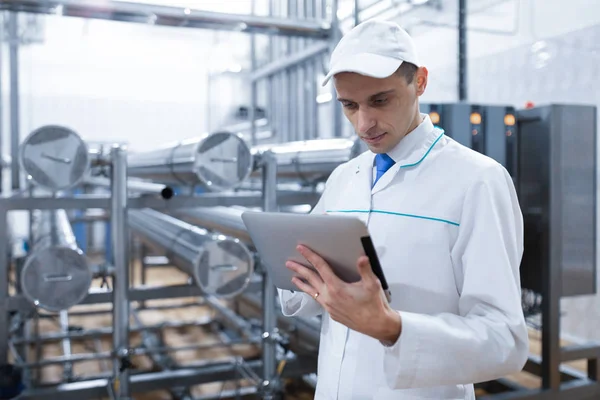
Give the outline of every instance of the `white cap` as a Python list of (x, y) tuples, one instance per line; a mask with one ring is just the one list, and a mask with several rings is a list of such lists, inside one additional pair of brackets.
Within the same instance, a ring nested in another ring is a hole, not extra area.
[(369, 20), (354, 27), (351, 31), (344, 35), (331, 54), (330, 69), (321, 85), (325, 86), (331, 77), (340, 72), (352, 72), (377, 78), (385, 78), (393, 74), (404, 61), (419, 66), (415, 45), (408, 33), (397, 24), (392, 22), (380, 20)]

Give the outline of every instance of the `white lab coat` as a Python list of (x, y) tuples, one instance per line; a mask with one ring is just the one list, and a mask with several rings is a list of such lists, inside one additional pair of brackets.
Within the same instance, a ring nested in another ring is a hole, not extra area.
[(528, 356), (528, 335), (521, 307), (519, 268), (523, 249), (523, 222), (513, 183), (506, 170), (493, 160), (457, 143), (432, 124), (428, 116), (423, 114), (423, 122), (400, 142), (389, 154), (396, 162), (372, 188), (374, 154), (369, 151), (338, 167), (328, 179), (325, 190), (313, 213), (351, 214), (367, 223), (392, 293), (392, 307), (400, 313), (403, 322), (401, 338), (391, 347), (385, 347), (377, 340), (352, 330), (333, 320), (312, 297), (302, 292), (278, 290), (284, 316), (308, 316), (322, 314), (316, 400), (335, 399), (346, 400), (475, 399), (473, 383), (496, 379), (521, 370)]

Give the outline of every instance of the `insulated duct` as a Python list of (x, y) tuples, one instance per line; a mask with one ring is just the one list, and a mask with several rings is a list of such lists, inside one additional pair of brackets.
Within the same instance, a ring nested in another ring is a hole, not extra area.
[[(336, 167), (356, 157), (366, 149), (360, 139), (340, 138), (332, 139), (319, 139), (304, 141), (297, 141), (278, 144), (268, 144), (252, 147), (252, 154), (259, 159), (265, 151), (272, 151), (277, 161), (277, 179), (293, 180), (311, 184), (326, 180)], [(254, 172), (255, 177), (259, 175), (262, 170), (258, 169)]]
[(220, 297), (232, 297), (242, 292), (248, 285), (254, 269), (254, 261), (253, 256), (246, 246), (237, 239), (211, 233), (170, 216), (151, 209), (129, 210), (129, 224), (131, 229), (148, 246), (160, 252), (165, 251), (166, 255), (176, 267), (192, 277), (197, 285), (207, 294), (211, 294)]
[(33, 210), (32, 235), (30, 243), (31, 252), (24, 264), (21, 274), (21, 283), (23, 294), (30, 302), (36, 306), (52, 312), (57, 312), (68, 309), (80, 303), (87, 295), (93, 279), (93, 272), (88, 263), (85, 255), (78, 247), (65, 209), (57, 210)]
[(227, 132), (218, 132), (167, 145), (158, 149), (136, 154), (131, 154), (128, 160), (128, 175), (163, 183), (171, 183), (175, 185), (199, 185), (210, 191), (223, 191), (235, 188), (249, 176), (252, 170), (253, 160), (249, 146), (238, 135)]

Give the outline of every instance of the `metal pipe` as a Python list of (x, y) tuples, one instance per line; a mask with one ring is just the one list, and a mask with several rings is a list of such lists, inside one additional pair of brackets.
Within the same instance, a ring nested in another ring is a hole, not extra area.
[(230, 236), (237, 238), (249, 246), (253, 246), (252, 240), (241, 217), (242, 214), (245, 210), (241, 208), (217, 206), (218, 207), (202, 207), (186, 209), (179, 209), (175, 211), (178, 216), (192, 224)]
[[(111, 327), (106, 327), (82, 331), (66, 332), (68, 333), (52, 332), (43, 334), (35, 338), (28, 339), (15, 337), (10, 342), (15, 345), (32, 344), (39, 340), (41, 343), (60, 341), (68, 337), (71, 341), (80, 340), (85, 340), (93, 338), (98, 338), (105, 336), (112, 335), (113, 331)], [(149, 330), (168, 329), (179, 329), (191, 327), (205, 327), (214, 321), (209, 318), (201, 318), (203, 319), (188, 322), (174, 321), (167, 321), (152, 325), (147, 325), (143, 327), (132, 327), (130, 330), (131, 333), (139, 332), (145, 329)], [(106, 313), (111, 313), (111, 310), (107, 310)]]
[[(319, 347), (320, 335), (320, 323), (318, 319), (314, 318), (309, 319), (301, 317), (290, 318), (283, 315), (280, 309), (277, 309), (276, 317), (278, 327), (283, 331), (287, 332), (292, 338), (299, 342), (292, 344), (297, 345), (301, 344), (310, 348), (316, 351)], [(245, 293), (237, 298), (236, 302), (238, 306), (240, 316), (244, 318), (256, 318), (263, 312), (262, 301), (258, 294), (250, 293)], [(298, 350), (297, 347), (294, 351)]]
[(8, 26), (9, 42), (10, 84), (10, 115), (11, 137), (11, 155), (12, 159), (11, 172), (11, 184), (12, 190), (20, 190), (20, 175), (18, 159), (20, 134), (19, 133), (20, 114), (19, 91), (19, 51), (18, 16), (17, 12), (11, 12), (9, 16)]
[[(60, 321), (61, 330), (64, 334), (69, 331), (69, 316), (67, 310), (60, 310)], [(66, 381), (71, 381), (73, 374), (73, 364), (70, 362), (66, 362), (63, 367), (63, 376)], [(63, 353), (65, 357), (69, 357), (72, 355), (70, 339), (67, 337), (62, 340)]]
[[(0, 252), (3, 256), (0, 259), (0, 304), (2, 305), (0, 308), (0, 364), (4, 365), (9, 362), (8, 351), (8, 344), (10, 324), (9, 311), (5, 305), (7, 304), (10, 297), (9, 288), (9, 262), (7, 255), (10, 247), (9, 244), (9, 237), (7, 229), (0, 229)], [(7, 215), (7, 210), (0, 201), (0, 226), (6, 227), (8, 222)]]
[(161, 6), (129, 2), (112, 2), (89, 0), (13, 0), (0, 3), (0, 10), (10, 10), (31, 13), (52, 14), (66, 16), (82, 17), (93, 19), (113, 20), (163, 26), (235, 31), (249, 33), (290, 36), (325, 38), (329, 35), (329, 25), (324, 21), (295, 20), (249, 15), (212, 12), (180, 7)]
[(65, 209), (57, 210), (36, 210), (32, 211), (31, 236), (29, 244), (30, 252), (21, 272), (20, 278), (23, 295), (34, 305), (51, 312), (57, 312), (68, 309), (80, 303), (87, 295), (93, 279), (92, 271), (83, 252), (78, 246)]
[(168, 257), (175, 266), (192, 277), (197, 285), (206, 293), (221, 297), (233, 297), (243, 291), (249, 283), (254, 267), (254, 262), (252, 254), (244, 244), (237, 239), (218, 234), (214, 234), (165, 214), (149, 209), (129, 210), (129, 225), (145, 244), (159, 251), (166, 251)]
[[(156, 194), (165, 199), (171, 199), (174, 195), (174, 190), (170, 186), (162, 184), (131, 179), (127, 179), (127, 187), (128, 191), (149, 194)], [(112, 187), (109, 179), (100, 177), (89, 177), (84, 180), (84, 183), (89, 185), (108, 188)]]
[(21, 146), (18, 156), (25, 171), (36, 185), (55, 191), (68, 189), (78, 184), (88, 174), (90, 166), (90, 156), (88, 147), (81, 137), (74, 131), (64, 126), (52, 125), (46, 125), (35, 130), (26, 137)]
[[(262, 314), (263, 322), (262, 346), (263, 374), (263, 387), (266, 391), (266, 398), (272, 398), (268, 395), (276, 393), (279, 389), (280, 381), (276, 374), (277, 353), (276, 352), (276, 339), (275, 335), (276, 327), (275, 306), (276, 292), (274, 284), (268, 274), (263, 270), (262, 278), (263, 310)], [(277, 159), (272, 151), (267, 151), (262, 154), (263, 192), (263, 211), (270, 212), (277, 210), (277, 174), (278, 164)]]
[[(330, 52), (332, 52), (342, 36), (337, 15), (339, 0), (331, 0), (331, 8), (332, 12), (330, 44)], [(342, 119), (343, 115), (341, 103), (338, 101), (332, 101), (333, 131), (333, 137), (342, 137), (343, 132)], [(331, 90), (332, 98), (335, 99), (337, 95), (335, 87), (332, 83), (331, 86)]]
[[(352, 159), (362, 153), (364, 149), (361, 139), (356, 138), (336, 138), (332, 139), (319, 139), (304, 141), (298, 141), (272, 145), (274, 144), (255, 146), (252, 150), (254, 156), (260, 159), (266, 151), (270, 151), (276, 159), (277, 165), (277, 179), (285, 179), (298, 180), (307, 183), (313, 183), (326, 180), (336, 167)], [(258, 169), (253, 175), (258, 175)]]
[(149, 179), (158, 182), (182, 185), (201, 185), (206, 189), (212, 191), (222, 191), (235, 188), (248, 177), (252, 169), (252, 155), (248, 144), (236, 134), (228, 132), (219, 132), (211, 134), (204, 134), (198, 137), (167, 145), (155, 150), (131, 155), (128, 160), (130, 176)]
[(242, 317), (238, 315), (231, 309), (227, 307), (221, 303), (215, 298), (207, 295), (206, 299), (206, 303), (211, 307), (217, 311), (225, 318), (234, 325), (237, 330), (245, 336), (252, 337), (252, 324)]
[[(2, 155), (2, 163), (0, 166), (0, 193), (2, 193), (4, 189), (4, 169), (11, 166), (4, 163), (4, 124), (0, 122), (0, 155)], [(4, 120), (4, 105), (3, 74), (4, 46), (0, 45), (0, 121)], [(5, 21), (4, 12), (0, 12), (0, 26), (5, 27)], [(0, 43), (5, 43), (4, 33), (4, 29), (0, 29)]]
[[(176, 361), (172, 359), (168, 353), (151, 351), (165, 347), (164, 341), (162, 339), (158, 334), (144, 329), (141, 334), (143, 347), (149, 351), (148, 355), (156, 368), (165, 371), (176, 369), (177, 367)], [(169, 390), (173, 398), (181, 400), (194, 400), (189, 389), (184, 387), (174, 387)], [(143, 327), (142, 321), (134, 310), (132, 310), (132, 315), (138, 327)]]
[(113, 258), (112, 263), (115, 267), (115, 275), (113, 281), (113, 345), (115, 358), (113, 362), (113, 369), (116, 398), (130, 399), (130, 370), (129, 337), (130, 318), (129, 289), (129, 266), (127, 208), (127, 152), (125, 147), (115, 145), (111, 150), (112, 171), (111, 204), (111, 219)]
[(278, 59), (254, 71), (251, 75), (250, 79), (254, 81), (269, 77), (287, 69), (290, 67), (308, 60), (328, 51), (329, 47), (329, 43), (317, 43), (301, 51), (295, 53), (285, 58)]

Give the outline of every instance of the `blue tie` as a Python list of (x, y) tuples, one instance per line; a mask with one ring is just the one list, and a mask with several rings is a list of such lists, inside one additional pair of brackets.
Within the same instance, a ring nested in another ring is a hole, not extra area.
[(373, 188), (376, 183), (383, 174), (391, 167), (396, 163), (391, 157), (384, 153), (382, 154), (376, 154), (375, 159), (376, 169), (377, 173), (375, 181), (373, 183)]

